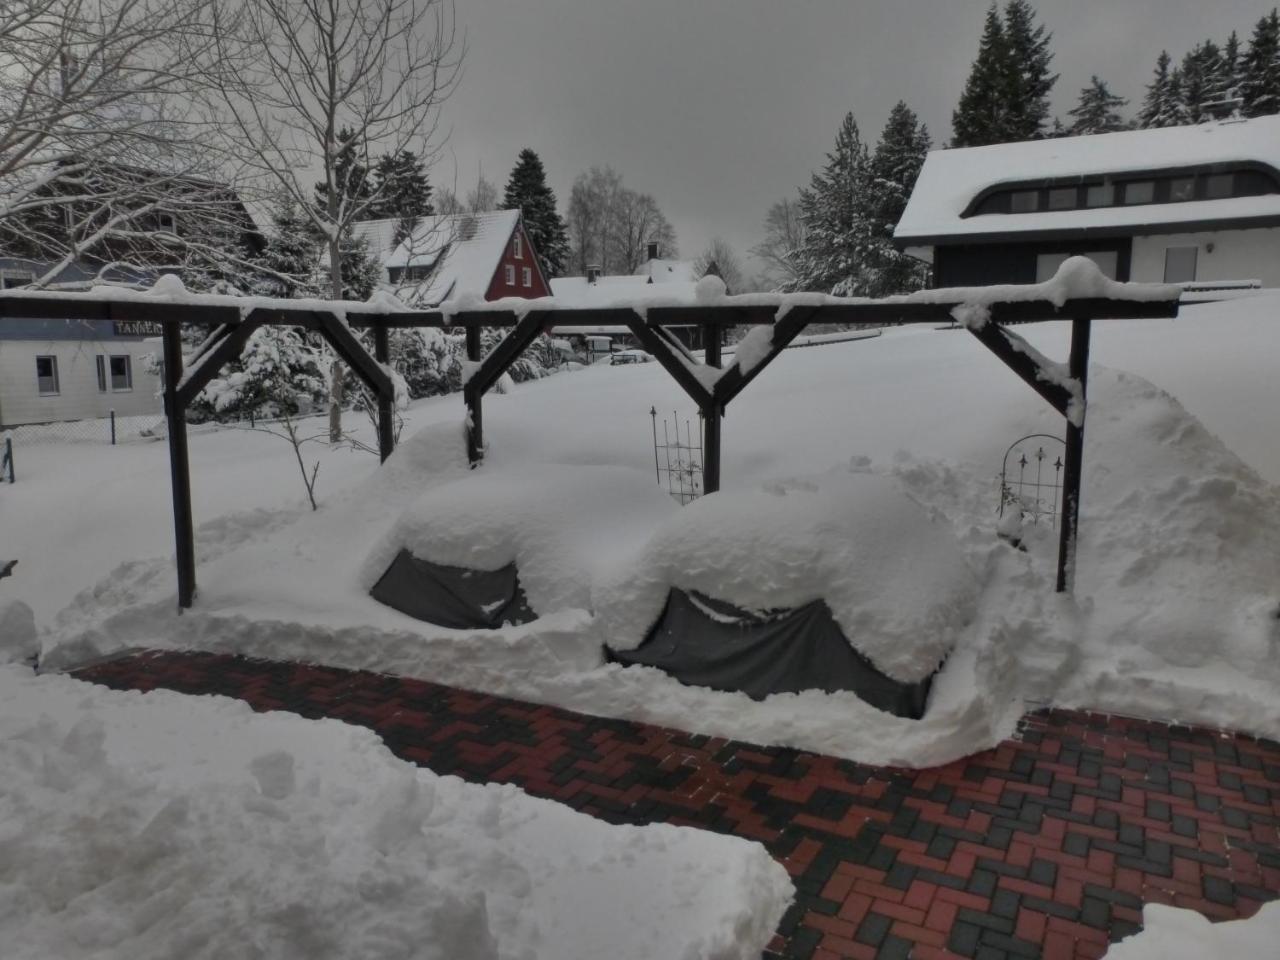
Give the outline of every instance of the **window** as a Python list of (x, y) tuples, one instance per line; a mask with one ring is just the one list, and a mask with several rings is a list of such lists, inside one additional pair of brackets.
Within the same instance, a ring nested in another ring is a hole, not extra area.
[(56, 395), (60, 392), (57, 365), (57, 358), (53, 356), (36, 356), (36, 364), (38, 388), (39, 395)]
[(1029, 191), (1019, 191), (1011, 194), (1011, 212), (1016, 213), (1035, 212), (1038, 208), (1038, 191), (1031, 190)]
[(1074, 187), (1050, 189), (1048, 198), (1050, 210), (1064, 210), (1076, 208), (1077, 203), (1077, 189)]
[(1165, 283), (1176, 283), (1193, 282), (1196, 278), (1198, 247), (1171, 247), (1166, 249), (1164, 279)]
[(1231, 173), (1210, 175), (1206, 179), (1206, 199), (1218, 199), (1232, 197), (1234, 190), (1234, 178)]
[(1094, 184), (1087, 187), (1086, 200), (1086, 207), (1093, 208), (1111, 206), (1114, 201), (1114, 187), (1110, 184)]
[(1178, 177), (1170, 180), (1170, 194), (1169, 198), (1171, 202), (1190, 201), (1195, 199), (1195, 179), (1191, 177)]
[(532, 286), (531, 267), (524, 267), (522, 270), (522, 285), (527, 288)]
[(522, 237), (517, 233), (513, 239), (513, 256), (517, 259), (523, 259), (522, 244)]
[(114, 355), (109, 358), (109, 364), (111, 380), (111, 387), (113, 391), (127, 391), (132, 390), (131, 364), (129, 355)]
[(0, 289), (12, 289), (28, 285), (34, 279), (33, 275), (30, 271), (10, 270), (0, 271)]
[(100, 392), (106, 392), (107, 388), (106, 369), (106, 359), (102, 354), (95, 357), (96, 363), (96, 369), (98, 388)]
[(515, 267), (509, 264), (505, 266), (505, 283), (510, 286), (515, 286)]
[(173, 214), (161, 213), (157, 217), (157, 229), (161, 232), (173, 233), (176, 234), (176, 222)]
[(1129, 205), (1151, 203), (1154, 199), (1154, 181), (1134, 181), (1124, 184), (1124, 204)]

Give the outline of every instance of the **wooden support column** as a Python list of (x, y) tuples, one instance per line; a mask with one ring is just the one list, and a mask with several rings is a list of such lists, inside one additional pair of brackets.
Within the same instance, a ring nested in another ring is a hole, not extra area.
[[(1078, 410), (1068, 410), (1067, 419), (1063, 481), (1064, 493), (1062, 510), (1056, 590), (1060, 593), (1072, 591), (1074, 585), (1082, 473), (1084, 430), (1087, 407), (1087, 380), (1091, 333), (1091, 319), (1073, 319), (1072, 324), (1072, 337), (1068, 364), (1070, 377), (1079, 385)], [(1072, 420), (1072, 413), (1076, 414), (1077, 423)]]
[(181, 333), (179, 323), (166, 321), (163, 326), (164, 387), (163, 396), (167, 424), (175, 537), (175, 551), (178, 585), (178, 604), (180, 611), (191, 607), (196, 589), (193, 522), (185, 412), (185, 405), (179, 397), (178, 387), (183, 371)]
[[(473, 469), (478, 466), (483, 457), (484, 444), (483, 439), (483, 428), (482, 391), (467, 390), (469, 383), (464, 386), (464, 397), (467, 409), (467, 444), (469, 464)], [(481, 362), (481, 329), (477, 326), (467, 326), (465, 333), (465, 343), (468, 362), (477, 365)], [(479, 369), (472, 367), (472, 377), (476, 375)]]
[[(385, 462), (392, 452), (395, 444), (394, 423), (394, 397), (380, 391), (377, 400), (377, 419), (379, 452), (381, 461)], [(373, 329), (375, 360), (384, 367), (389, 367), (389, 335), (385, 323), (379, 323)]]
[[(713, 396), (710, 402), (701, 408), (703, 432), (703, 494), (718, 492), (720, 488), (721, 472), (721, 424), (724, 408)], [(718, 369), (722, 366), (720, 329), (715, 323), (704, 323), (702, 327), (706, 365)]]

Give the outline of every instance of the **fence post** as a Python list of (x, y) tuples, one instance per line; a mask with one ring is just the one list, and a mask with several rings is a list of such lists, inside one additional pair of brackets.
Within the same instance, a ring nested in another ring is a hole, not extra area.
[[(11, 484), (16, 483), (13, 458), (12, 437), (5, 437), (5, 453), (3, 459), (3, 465), (7, 467), (8, 479)], [(3, 479), (3, 472), (0, 472), (0, 479)]]
[[(394, 426), (394, 400), (379, 393), (377, 400), (377, 420), (379, 453), (381, 461), (385, 462), (393, 450), (395, 441)], [(385, 322), (380, 322), (374, 328), (375, 361), (390, 370), (389, 341), (388, 329)]]
[(110, 412), (110, 439), (111, 445), (116, 445), (117, 440), (116, 429), (116, 416), (113, 408)]
[[(702, 408), (703, 449), (703, 494), (718, 492), (720, 488), (721, 418), (723, 408), (713, 397), (710, 404)], [(707, 366), (720, 368), (722, 363), (720, 329), (718, 325), (708, 323), (703, 325), (704, 359)]]
[(1090, 319), (1073, 319), (1071, 343), (1068, 365), (1069, 375), (1079, 386), (1079, 425), (1067, 418), (1063, 480), (1063, 496), (1056, 589), (1059, 593), (1070, 592), (1074, 588), (1082, 466), (1084, 429), (1087, 406), (1087, 381), (1091, 328)]
[[(482, 394), (470, 386), (470, 380), (464, 388), (464, 396), (468, 412), (467, 438), (469, 463), (472, 468), (478, 466), (484, 455)], [(465, 333), (465, 341), (467, 357), (470, 363), (473, 378), (482, 357), (481, 329), (474, 325), (467, 325)]]
[(178, 584), (178, 604), (180, 610), (191, 607), (195, 591), (195, 564), (193, 522), (185, 413), (177, 388), (182, 376), (183, 365), (181, 335), (178, 323), (169, 321), (163, 325), (164, 397), (171, 472), (171, 486), (175, 534), (175, 550)]

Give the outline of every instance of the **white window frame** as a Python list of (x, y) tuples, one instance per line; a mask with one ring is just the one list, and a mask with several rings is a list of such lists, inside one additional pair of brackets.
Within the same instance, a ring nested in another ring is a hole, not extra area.
[(514, 265), (508, 264), (505, 267), (505, 281), (507, 286), (515, 286), (515, 269)]
[[(112, 393), (131, 392), (133, 388), (131, 356), (126, 355), (110, 355), (108, 359), (108, 373)], [(124, 386), (117, 386), (114, 365), (117, 360), (124, 360)]]
[[(60, 395), (60, 382), (57, 359), (57, 355), (37, 355), (35, 359), (37, 364), (37, 385), (39, 396), (56, 396)], [(51, 366), (53, 390), (44, 390), (39, 382), (43, 379), (39, 373), (40, 361), (48, 360)]]
[(513, 256), (517, 259), (523, 259), (523, 250), (522, 237), (517, 233), (513, 239)]
[(526, 288), (532, 287), (532, 271), (530, 267), (527, 266), (522, 268), (522, 286)]

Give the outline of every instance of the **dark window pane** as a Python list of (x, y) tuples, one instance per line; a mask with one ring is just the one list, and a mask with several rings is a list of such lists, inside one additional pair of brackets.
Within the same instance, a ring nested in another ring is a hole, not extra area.
[(1097, 184), (1087, 187), (1086, 205), (1091, 208), (1110, 206), (1113, 202), (1114, 187), (1110, 184)]
[(1233, 194), (1233, 184), (1234, 178), (1231, 173), (1210, 175), (1206, 179), (1206, 197), (1210, 199), (1230, 198)]
[(110, 360), (111, 382), (112, 390), (128, 390), (132, 388), (130, 358), (126, 356), (111, 356)]
[(1038, 208), (1039, 191), (1018, 191), (1011, 194), (1011, 212), (1018, 213), (1035, 212)]
[(1069, 188), (1057, 188), (1049, 190), (1049, 210), (1064, 210), (1076, 208), (1077, 199), (1077, 190), (1074, 186)]
[(1153, 202), (1154, 196), (1154, 181), (1135, 181), (1124, 184), (1124, 204), (1140, 204)]
[(1181, 177), (1170, 180), (1170, 202), (1190, 201), (1195, 198), (1195, 180), (1191, 177)]
[(36, 358), (38, 389), (39, 394), (55, 394), (59, 393), (56, 357), (50, 356), (41, 356)]

